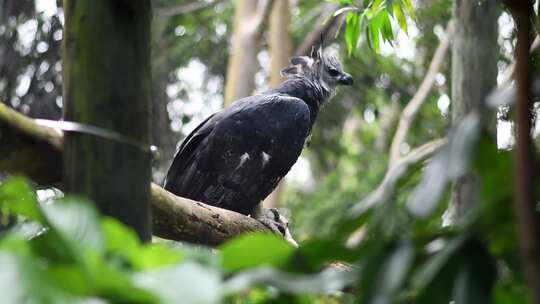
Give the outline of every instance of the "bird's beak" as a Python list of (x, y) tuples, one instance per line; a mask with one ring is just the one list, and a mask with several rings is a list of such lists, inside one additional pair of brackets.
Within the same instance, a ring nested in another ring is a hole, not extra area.
[(348, 86), (353, 84), (353, 79), (351, 75), (346, 73), (343, 73), (339, 78), (338, 82), (340, 83), (338, 84), (346, 85)]

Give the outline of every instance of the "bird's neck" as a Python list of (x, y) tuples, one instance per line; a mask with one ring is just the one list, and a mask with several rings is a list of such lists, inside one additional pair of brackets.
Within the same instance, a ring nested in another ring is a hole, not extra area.
[(301, 99), (307, 104), (310, 109), (312, 123), (313, 123), (318, 113), (320, 108), (325, 101), (333, 94), (326, 90), (319, 84), (304, 78), (298, 78), (296, 79), (289, 79), (280, 84), (281, 85), (270, 91), (273, 93), (279, 93), (284, 94)]

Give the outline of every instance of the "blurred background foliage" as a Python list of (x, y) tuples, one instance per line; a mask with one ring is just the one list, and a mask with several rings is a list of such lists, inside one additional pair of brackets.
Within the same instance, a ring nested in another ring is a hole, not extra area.
[[(512, 132), (497, 138), (469, 129), (457, 134), (463, 136), (474, 134), (462, 156), (473, 155), (467, 165), (482, 177), (481, 204), (466, 218), (452, 225), (447, 224), (451, 177), (442, 174), (438, 178), (445, 186), (437, 191), (421, 184), (429, 170), (418, 164), (400, 180), (393, 198), (359, 212), (354, 207), (380, 185), (388, 166), (388, 150), (402, 110), (418, 89), (452, 14), (452, 0), (393, 1), (401, 6), (407, 21), (391, 18), (392, 35), (381, 29), (381, 41), (375, 43), (369, 21), (363, 25), (368, 28), (347, 34), (347, 24), (357, 22), (346, 16), (350, 11), (341, 11), (337, 34), (325, 37), (325, 45), (341, 54), (345, 71), (353, 75), (356, 84), (351, 88), (341, 89), (320, 114), (307, 149), (289, 176), (279, 205), (288, 211), (293, 235), (304, 244), (298, 249), (291, 248), (277, 239), (245, 238), (224, 245), (220, 254), (177, 244), (165, 248), (134, 244), (127, 250), (122, 244), (136, 242), (117, 224), (98, 220), (92, 210), (80, 212), (89, 215), (95, 233), (86, 236), (93, 239), (106, 238), (87, 254), (77, 253), (77, 246), (53, 218), (23, 208), (6, 212), (36, 220), (42, 228), (53, 229), (56, 247), (48, 249), (40, 237), (27, 244), (17, 236), (1, 239), (0, 248), (12, 252), (0, 254), (0, 265), (16, 259), (19, 269), (39, 272), (26, 275), (41, 289), (34, 291), (43, 301), (56, 300), (59, 296), (96, 297), (113, 302), (132, 301), (153, 302), (182, 295), (167, 277), (183, 283), (191, 280), (216, 291), (203, 300), (236, 303), (334, 303), (345, 302), (380, 303), (485, 303), (526, 303), (522, 270), (519, 262), (514, 227), (510, 178), (511, 158), (500, 148), (511, 149)], [(161, 182), (178, 143), (204, 118), (222, 107), (233, 24), (234, 2), (217, 0), (195, 1), (153, 0), (152, 47), (153, 96), (152, 103), (152, 142), (160, 148), (161, 156), (154, 164), (153, 180)], [(62, 111), (61, 47), (63, 14), (61, 1), (41, 0), (0, 0), (0, 100), (31, 117), (59, 119)], [(448, 55), (435, 78), (435, 84), (399, 150), (403, 154), (431, 140), (447, 136), (450, 124), (451, 62)], [(296, 53), (310, 32), (340, 8), (392, 1), (330, 1), (292, 0), (290, 37)], [(511, 61), (515, 36), (511, 16), (500, 7), (498, 72), (503, 71)], [(301, 279), (274, 272), (313, 273), (334, 259), (353, 263), (353, 284), (347, 275), (320, 277), (312, 275)], [(255, 76), (256, 93), (268, 88), (269, 68), (268, 33), (264, 32), (257, 58), (260, 66)], [(22, 180), (2, 185), (0, 203), (5, 202), (12, 188), (22, 188), (20, 196), (33, 191)], [(423, 191), (435, 199), (420, 206), (428, 210), (427, 215), (416, 214), (411, 196)], [(506, 107), (488, 110), (499, 113), (498, 125), (512, 131), (511, 115)], [(52, 268), (28, 267), (26, 263), (35, 263), (31, 256), (51, 261)], [(117, 277), (119, 281), (102, 281), (94, 267)], [(362, 241), (347, 248), (343, 245), (354, 231)], [(317, 286), (337, 286), (326, 295), (315, 295)], [(44, 278), (74, 278), (72, 284), (60, 279), (55, 287)], [(352, 286), (353, 293), (339, 291), (344, 285)], [(429, 163), (434, 166), (449, 160), (440, 158)], [(158, 266), (166, 267), (157, 273), (145, 273)], [(62, 248), (70, 248), (69, 254), (55, 255)], [(185, 301), (202, 299), (189, 293)], [(176, 263), (183, 259), (194, 263), (180, 266)], [(256, 266), (274, 266), (271, 270), (260, 270)], [(76, 285), (90, 278), (89, 285)], [(30, 195), (16, 200), (34, 200)], [(414, 4), (414, 13), (405, 7)]]

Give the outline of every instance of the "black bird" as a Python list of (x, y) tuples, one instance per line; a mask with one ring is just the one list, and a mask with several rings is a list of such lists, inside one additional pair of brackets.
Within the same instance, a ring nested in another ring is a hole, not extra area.
[(182, 143), (167, 174), (165, 188), (174, 194), (247, 215), (252, 214), (261, 201), (269, 195), (297, 160), (310, 133), (320, 108), (326, 100), (334, 94), (337, 85), (351, 85), (353, 81), (352, 77), (343, 71), (340, 62), (334, 56), (323, 56), (321, 47), (309, 56), (293, 57), (290, 61), (290, 66), (281, 71), (282, 75), (289, 78), (276, 88), (260, 94), (240, 99), (221, 111), (210, 116), (195, 129)]

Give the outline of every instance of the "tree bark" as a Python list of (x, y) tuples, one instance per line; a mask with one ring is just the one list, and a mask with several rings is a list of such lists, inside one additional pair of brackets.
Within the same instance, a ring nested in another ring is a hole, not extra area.
[(271, 1), (267, 0), (237, 0), (235, 3), (235, 9), (232, 40), (232, 46), (228, 64), (225, 89), (224, 100), (225, 107), (240, 98), (252, 95), (255, 88), (255, 81), (254, 77), (259, 68), (257, 56), (260, 46), (260, 40), (262, 29), (270, 11), (269, 6)]
[[(484, 112), (486, 96), (496, 87), (498, 46), (497, 41), (497, 29), (498, 3), (494, 0), (479, 1), (469, 0), (455, 1), (453, 11), (456, 28), (452, 50), (452, 121), (454, 125), (472, 111)], [(469, 172), (456, 180), (452, 195), (452, 204), (457, 218), (459, 218), (477, 202), (479, 177)]]
[[(269, 48), (271, 60), (270, 73), (270, 87), (276, 87), (284, 80), (281, 75), (280, 71), (288, 65), (288, 61), (292, 54), (292, 41), (290, 33), (290, 24), (291, 20), (289, 0), (274, 0), (269, 19)], [(281, 181), (271, 194), (264, 200), (263, 205), (267, 208), (277, 208), (279, 205), (280, 199), (285, 187), (284, 181)]]
[(514, 179), (515, 183), (515, 209), (517, 229), (524, 277), (529, 290), (529, 301), (536, 304), (540, 304), (540, 217), (538, 212), (534, 181), (537, 164), (534, 157), (534, 146), (531, 134), (532, 121), (533, 117), (532, 112), (533, 107), (531, 95), (531, 73), (530, 69), (531, 63), (529, 50), (531, 25), (530, 19), (532, 15), (532, 1), (506, 1), (511, 10), (517, 27), (516, 63), (515, 68), (516, 93), (516, 109), (517, 139), (515, 151)]
[[(150, 20), (151, 12), (149, 0), (128, 1), (82, 0), (65, 0), (64, 5), (65, 12), (64, 65), (64, 120), (88, 124), (117, 132), (143, 145), (147, 145), (149, 133), (150, 61)], [(63, 183), (68, 193), (83, 195), (92, 199), (102, 213), (115, 217), (135, 230), (142, 240), (149, 240), (151, 236), (151, 219), (149, 201), (150, 175), (150, 154), (134, 146), (84, 134), (67, 133), (65, 138)]]

